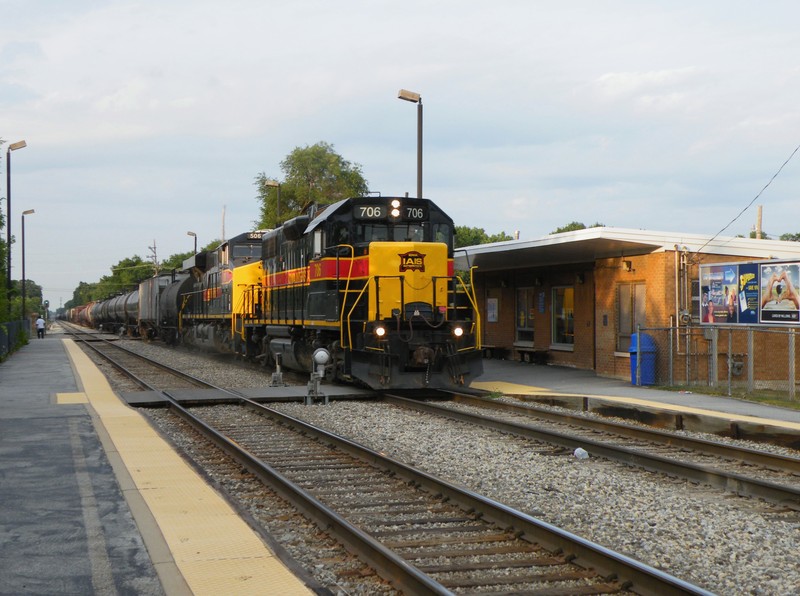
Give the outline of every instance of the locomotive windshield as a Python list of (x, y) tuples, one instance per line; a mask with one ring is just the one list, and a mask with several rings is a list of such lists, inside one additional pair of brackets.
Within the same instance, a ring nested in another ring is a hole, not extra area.
[(239, 244), (233, 246), (233, 258), (237, 260), (242, 259), (253, 260), (258, 259), (261, 255), (261, 244)]
[(430, 236), (428, 232), (429, 226), (425, 223), (418, 223), (416, 224), (356, 224), (355, 244), (359, 244), (364, 242), (383, 241), (414, 241), (419, 242), (430, 241)]
[(316, 218), (312, 219), (304, 233), (313, 233), (319, 236), (312, 254), (333, 255), (337, 246), (348, 245), (356, 247), (356, 254), (365, 254), (370, 242), (438, 242), (448, 245), (448, 255), (452, 255), (453, 245), (453, 221), (433, 203), (425, 199), (360, 197), (344, 200), (328, 207)]

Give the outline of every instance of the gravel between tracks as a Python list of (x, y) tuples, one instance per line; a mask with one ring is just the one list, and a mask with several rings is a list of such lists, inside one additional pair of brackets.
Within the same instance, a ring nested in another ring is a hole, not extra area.
[[(327, 406), (279, 405), (278, 409), (360, 442), (441, 477), (457, 483), (720, 594), (795, 594), (800, 584), (800, 514), (749, 499), (741, 499), (715, 490), (593, 458), (579, 460), (570, 455), (556, 456), (539, 454), (534, 443), (390, 406), (366, 402), (334, 402)], [(162, 361), (168, 358), (181, 368), (196, 367), (198, 375), (226, 387), (262, 386), (268, 377), (259, 371), (233, 370), (227, 365), (184, 353), (138, 343), (137, 351), (157, 350)]]

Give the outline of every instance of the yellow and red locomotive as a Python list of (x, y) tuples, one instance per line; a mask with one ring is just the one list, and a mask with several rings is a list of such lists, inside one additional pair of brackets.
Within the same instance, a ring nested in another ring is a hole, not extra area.
[(469, 382), (482, 373), (478, 311), (470, 288), (453, 271), (453, 221), (429, 199), (361, 197), (342, 200), (313, 215), (300, 215), (276, 229), (263, 233), (261, 260), (232, 269), (232, 330), (236, 349), (247, 356), (271, 361), (280, 360), (286, 368), (311, 371), (314, 351), (324, 347), (330, 354), (327, 377), (343, 380), (357, 380), (373, 388), (452, 388)]
[[(454, 227), (451, 218), (428, 199), (361, 197), (342, 200), (312, 214), (295, 217), (274, 230), (239, 233), (212, 251), (197, 253), (185, 262), (182, 270), (145, 280), (132, 292), (90, 305), (74, 319), (117, 332), (186, 344), (223, 352), (234, 352), (251, 359), (309, 373), (316, 368), (313, 355), (324, 349), (325, 375), (329, 380), (355, 381), (376, 389), (452, 388), (467, 384), (482, 373), (479, 315), (472, 288), (455, 274), (453, 256)], [(113, 306), (126, 304), (123, 318)]]

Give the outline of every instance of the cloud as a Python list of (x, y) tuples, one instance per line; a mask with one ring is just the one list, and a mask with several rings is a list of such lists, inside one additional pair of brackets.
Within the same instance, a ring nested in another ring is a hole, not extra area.
[[(421, 92), (424, 104), (424, 192), (463, 225), (482, 227), (489, 233), (520, 229), (524, 239), (546, 234), (569, 221), (715, 233), (753, 197), (797, 145), (800, 43), (795, 31), (800, 9), (795, 3), (771, 2), (769, 11), (750, 3), (673, 3), (646, 7), (615, 0), (595, 6), (509, 0), (491, 5), (471, 0), (437, 2), (370, 0), (284, 2), (173, 0), (169, 2), (17, 0), (0, 23), (0, 104), (3, 108), (2, 140), (27, 139), (29, 147), (14, 156), (14, 233), (19, 225), (16, 208), (37, 208), (30, 224), (30, 272), (37, 283), (62, 289), (106, 273), (111, 265), (136, 253), (143, 257), (154, 239), (164, 256), (187, 249), (186, 229), (197, 231), (201, 244), (220, 236), (223, 204), (229, 234), (247, 230), (258, 215), (253, 178), (260, 171), (280, 177), (279, 163), (294, 147), (327, 141), (348, 160), (361, 164), (372, 188), (389, 196), (415, 191), (416, 178), (416, 110), (395, 97), (401, 87)], [(766, 219), (791, 231), (800, 214), (793, 190), (800, 182), (800, 167), (793, 160), (764, 196)], [(52, 238), (59, 238), (58, 254), (51, 254)], [(749, 229), (745, 214), (737, 234)]]

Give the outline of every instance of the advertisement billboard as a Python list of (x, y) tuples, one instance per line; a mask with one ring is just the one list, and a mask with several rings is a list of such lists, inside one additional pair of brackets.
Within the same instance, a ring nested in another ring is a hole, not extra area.
[(760, 322), (773, 324), (780, 323), (797, 324), (800, 320), (800, 300), (797, 295), (798, 281), (798, 273), (800, 269), (800, 263), (770, 263), (760, 265), (760, 289), (761, 293), (760, 306)]
[(758, 263), (737, 263), (700, 265), (700, 315), (702, 324), (800, 324), (800, 297), (796, 291), (800, 286), (800, 262), (771, 261)]

